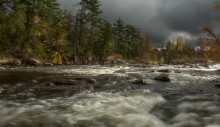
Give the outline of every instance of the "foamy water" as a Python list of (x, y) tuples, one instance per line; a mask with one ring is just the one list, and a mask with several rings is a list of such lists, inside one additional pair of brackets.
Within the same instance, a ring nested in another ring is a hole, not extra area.
[(106, 127), (110, 126), (121, 127), (142, 127), (146, 126), (153, 127), (162, 127), (166, 125), (149, 112), (154, 105), (166, 101), (158, 94), (154, 94), (145, 90), (141, 90), (143, 91), (138, 91), (118, 93), (108, 93), (104, 92), (96, 93), (82, 93), (70, 98), (60, 98), (44, 100), (30, 100), (24, 103), (19, 103), (0, 101), (1, 106), (0, 113), (0, 124), (2, 127), (13, 126), (23, 127), (26, 126), (65, 126), (85, 126)]
[[(137, 75), (145, 80), (150, 85), (132, 88), (114, 91), (85, 91), (69, 97), (61, 97), (49, 99), (39, 99), (31, 98), (27, 100), (16, 100), (12, 101), (8, 100), (0, 100), (0, 126), (3, 127), (220, 127), (220, 98), (218, 94), (219, 90), (213, 88), (213, 84), (209, 85), (210, 81), (219, 79), (219, 75), (216, 70), (220, 67), (219, 65), (214, 65), (207, 68), (201, 66), (193, 68), (182, 68), (182, 66), (173, 66), (159, 66), (143, 67), (121, 66), (108, 67), (98, 66), (87, 66), (51, 67), (45, 68), (41, 67), (29, 68), (23, 67), (10, 69), (8, 70), (15, 71), (19, 70), (31, 72), (32, 71), (45, 72), (53, 74), (65, 74), (70, 76), (75, 74), (97, 76), (105, 74), (123, 77), (128, 77), (131, 75)], [(164, 83), (153, 80), (153, 78), (161, 73), (156, 71), (162, 69), (168, 69), (172, 71), (169, 74), (171, 81), (170, 83)], [(118, 81), (113, 79), (112, 83), (102, 85), (117, 85)], [(125, 83), (136, 79), (137, 78), (131, 76)], [(214, 92), (207, 90), (209, 88), (214, 90)], [(130, 85), (126, 86), (126, 83), (123, 87), (131, 87)]]

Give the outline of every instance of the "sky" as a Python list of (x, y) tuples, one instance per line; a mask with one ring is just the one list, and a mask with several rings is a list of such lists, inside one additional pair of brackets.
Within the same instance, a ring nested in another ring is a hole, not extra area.
[[(120, 17), (125, 23), (137, 26), (142, 32), (146, 32), (151, 38), (155, 43), (163, 43), (169, 40), (174, 41), (179, 36), (183, 36), (187, 41), (191, 43), (196, 42), (198, 37), (202, 33), (198, 28), (198, 24), (203, 24), (208, 26), (214, 29), (219, 30), (217, 25), (212, 24), (211, 20), (216, 13), (213, 8), (213, 0), (100, 0), (101, 4), (102, 13), (101, 17), (107, 20), (112, 23), (116, 21)], [(80, 0), (58, 0), (63, 8), (73, 11), (77, 11), (75, 6)]]

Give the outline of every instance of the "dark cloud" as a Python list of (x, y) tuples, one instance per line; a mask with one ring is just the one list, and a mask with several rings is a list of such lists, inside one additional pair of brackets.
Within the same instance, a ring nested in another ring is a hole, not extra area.
[[(101, 8), (103, 12), (102, 17), (107, 20), (111, 22), (115, 22), (119, 17), (127, 23), (139, 27), (143, 31), (148, 33), (152, 38), (156, 42), (163, 42), (170, 39), (174, 39), (178, 36), (183, 36), (187, 39), (193, 41), (199, 33), (197, 26), (201, 23), (206, 24), (210, 24), (210, 20), (213, 16), (213, 2), (210, 0), (100, 0), (101, 4), (102, 4)], [(63, 8), (74, 10), (74, 5), (80, 0), (59, 0)], [(213, 27), (215, 26), (210, 26)]]

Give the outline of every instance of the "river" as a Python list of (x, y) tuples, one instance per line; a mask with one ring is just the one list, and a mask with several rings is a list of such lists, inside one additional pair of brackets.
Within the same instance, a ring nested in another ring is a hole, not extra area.
[[(168, 65), (137, 65), (115, 66), (65, 66), (43, 67), (0, 67), (0, 127), (220, 127), (220, 79), (218, 70), (220, 65), (216, 64), (208, 67), (198, 66)], [(154, 78), (162, 73), (158, 71), (168, 69), (171, 82), (163, 82), (154, 80)], [(76, 83), (75, 85), (62, 82), (53, 84), (49, 84), (51, 80), (67, 80)], [(95, 80), (90, 86), (88, 82), (74, 79), (87, 79), (89, 78)], [(133, 83), (138, 79), (143, 80), (144, 84)]]

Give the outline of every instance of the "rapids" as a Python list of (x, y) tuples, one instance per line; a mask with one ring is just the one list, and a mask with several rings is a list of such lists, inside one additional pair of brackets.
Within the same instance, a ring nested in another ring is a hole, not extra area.
[[(220, 127), (220, 89), (215, 86), (220, 84), (219, 69), (220, 65), (216, 64), (209, 67), (197, 66), (167, 65), (151, 65), (147, 66), (141, 65), (111, 66), (65, 66), (43, 67), (30, 67), (0, 68), (0, 127)], [(42, 82), (47, 82), (53, 79), (71, 79), (78, 76), (83, 77), (93, 77), (97, 82), (88, 88), (86, 87), (73, 93), (67, 94), (73, 89), (80, 89), (81, 87), (58, 85), (47, 87), (50, 89), (57, 87), (63, 91), (59, 93), (57, 91), (49, 96), (48, 94), (37, 96), (36, 91)], [(166, 82), (155, 81), (154, 78), (161, 73), (159, 70), (170, 69), (169, 75), (171, 82)], [(142, 79), (147, 84), (132, 84), (136, 79)], [(28, 83), (33, 80), (38, 80), (36, 86), (30, 87)], [(12, 93), (14, 95), (4, 94), (4, 91)], [(21, 94), (25, 94), (25, 98), (20, 98)], [(25, 89), (20, 90), (23, 83)]]

